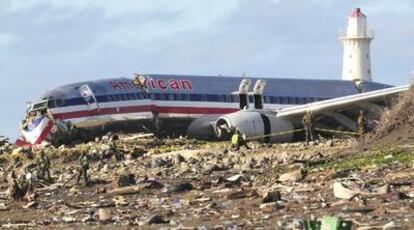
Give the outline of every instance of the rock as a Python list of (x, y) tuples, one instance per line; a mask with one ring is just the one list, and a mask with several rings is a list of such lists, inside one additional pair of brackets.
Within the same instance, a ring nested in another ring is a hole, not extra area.
[(385, 184), (385, 185), (378, 187), (374, 189), (374, 192), (379, 195), (383, 195), (386, 194), (390, 192), (390, 189), (388, 184)]
[(156, 157), (158, 158), (154, 158), (152, 161), (151, 165), (153, 168), (160, 167), (168, 166), (169, 165), (169, 161), (166, 160), (160, 157)]
[(99, 221), (103, 222), (107, 222), (111, 221), (112, 217), (111, 214), (111, 210), (107, 208), (99, 208), (98, 213), (99, 217)]
[(328, 147), (333, 147), (334, 143), (333, 145), (333, 140), (328, 140), (327, 142), (326, 140), (325, 146)]
[(192, 184), (188, 182), (183, 182), (185, 183), (176, 184), (178, 185), (173, 185), (167, 188), (166, 188), (164, 192), (168, 193), (172, 193), (183, 192), (188, 190), (192, 190), (193, 189), (193, 185)]
[(66, 216), (61, 219), (66, 223), (72, 223), (76, 221), (76, 219), (72, 217), (70, 217)]
[(81, 222), (82, 221), (84, 223), (89, 222), (94, 220), (92, 216), (93, 215), (87, 215), (86, 217), (82, 218)]
[(394, 229), (400, 229), (394, 221), (392, 221), (386, 224), (382, 227), (383, 230)]
[(129, 186), (137, 184), (136, 183), (135, 175), (133, 174), (127, 174), (119, 176), (116, 182), (116, 183), (118, 187), (122, 187)]
[(165, 224), (170, 222), (168, 221), (163, 219), (160, 215), (155, 214), (151, 216), (144, 222), (145, 225), (160, 224)]
[(37, 206), (37, 202), (35, 201), (31, 201), (33, 202), (30, 202), (22, 207), (25, 209), (32, 208), (35, 208)]
[(267, 203), (279, 201), (281, 200), (281, 195), (279, 191), (269, 191), (268, 193), (267, 191), (263, 197), (262, 203)]
[(231, 182), (240, 182), (243, 177), (243, 174), (238, 174), (233, 176), (232, 176), (228, 178), (226, 178), (226, 181)]
[(0, 203), (0, 211), (7, 211), (11, 209), (7, 207), (5, 203)]
[(70, 188), (69, 191), (70, 194), (77, 195), (81, 193), (79, 189), (75, 186), (74, 186)]
[(186, 161), (184, 157), (181, 155), (180, 154), (176, 154), (173, 159), (172, 163), (175, 165), (179, 164)]
[(273, 211), (275, 209), (280, 209), (284, 207), (282, 204), (283, 203), (275, 202), (270, 202), (266, 203), (262, 203), (259, 207), (261, 210), (268, 211)]
[(146, 150), (142, 148), (136, 147), (135, 146), (133, 150), (129, 155), (131, 159), (134, 159), (144, 156), (144, 155), (146, 152)]
[(298, 169), (296, 170), (282, 174), (279, 178), (278, 180), (282, 182), (297, 182), (303, 179), (305, 175), (303, 170), (302, 169)]
[(116, 207), (125, 206), (127, 206), (129, 204), (125, 199), (123, 196), (117, 196), (113, 198), (113, 200), (115, 204)]
[(333, 187), (333, 192), (335, 197), (342, 199), (350, 200), (351, 199), (360, 193), (359, 192), (359, 191), (352, 190), (344, 186), (343, 183), (339, 182), (334, 182)]
[(205, 174), (209, 174), (215, 171), (220, 171), (221, 169), (222, 168), (215, 164), (210, 164), (208, 165), (207, 165), (205, 170), (204, 171)]
[(225, 198), (229, 200), (237, 199), (241, 199), (246, 197), (246, 193), (242, 190), (238, 190), (236, 191), (232, 191), (226, 194)]

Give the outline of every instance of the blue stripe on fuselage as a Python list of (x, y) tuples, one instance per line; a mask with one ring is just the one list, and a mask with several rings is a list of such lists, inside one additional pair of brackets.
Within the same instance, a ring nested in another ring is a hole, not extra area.
[[(239, 103), (238, 95), (233, 95), (193, 94), (171, 93), (150, 93), (146, 94), (140, 93), (133, 94), (132, 92), (127, 94), (117, 94), (96, 96), (98, 103), (117, 102), (136, 100), (148, 99), (158, 101), (162, 100), (175, 101), (207, 102), (234, 103)], [(304, 104), (317, 101), (324, 100), (330, 98), (311, 98), (299, 97), (277, 96), (264, 96), (264, 104)], [(80, 105), (85, 105), (87, 104), (84, 98), (80, 97), (63, 100), (63, 104), (58, 106), (51, 104), (48, 108), (64, 107)], [(253, 98), (249, 96), (249, 101), (253, 104)]]

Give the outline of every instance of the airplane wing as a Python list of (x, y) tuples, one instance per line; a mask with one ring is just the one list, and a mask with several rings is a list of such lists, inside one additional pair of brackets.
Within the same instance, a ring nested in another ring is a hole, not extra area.
[(366, 103), (384, 101), (387, 97), (406, 91), (410, 89), (411, 85), (406, 85), (402, 86), (394, 87), (384, 89), (367, 92), (359, 94), (352, 95), (316, 102), (285, 108), (278, 111), (276, 117), (289, 117), (300, 116), (304, 114), (308, 111), (312, 112), (313, 115), (328, 113), (332, 111), (340, 110), (344, 110), (351, 107), (360, 106)]

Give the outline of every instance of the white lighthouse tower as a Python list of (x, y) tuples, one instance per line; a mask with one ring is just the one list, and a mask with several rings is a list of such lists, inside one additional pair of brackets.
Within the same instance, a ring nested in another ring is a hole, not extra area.
[(370, 60), (370, 43), (374, 36), (374, 31), (367, 28), (367, 17), (363, 14), (359, 8), (355, 8), (348, 17), (348, 25), (345, 31), (341, 34), (340, 39), (342, 41), (344, 49), (343, 56), (343, 67), (342, 78), (343, 80), (358, 81), (372, 81), (371, 73), (372, 75)]

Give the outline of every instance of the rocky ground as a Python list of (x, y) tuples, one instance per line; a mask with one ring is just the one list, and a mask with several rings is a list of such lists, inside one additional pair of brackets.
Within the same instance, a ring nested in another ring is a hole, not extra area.
[[(413, 204), (414, 190), (411, 179), (414, 175), (412, 146), (407, 144), (378, 149), (371, 145), (368, 149), (361, 148), (356, 139), (344, 139), (322, 140), (305, 147), (302, 143), (280, 144), (268, 146), (251, 142), (252, 150), (228, 151), (228, 143), (210, 143), (184, 139), (158, 139), (148, 135), (120, 135), (119, 139), (111, 141), (107, 136), (90, 143), (73, 146), (42, 147), (52, 159), (52, 174), (54, 182), (37, 181), (36, 186), (37, 199), (33, 202), (9, 199), (7, 195), (6, 171), (2, 171), (4, 179), (0, 185), (3, 192), (0, 196), (0, 223), (3, 228), (85, 228), (214, 229), (299, 229), (303, 219), (316, 219), (326, 215), (336, 216), (353, 222), (354, 228), (365, 229), (397, 228), (408, 229), (414, 222)], [(76, 185), (74, 180), (69, 180), (77, 171), (79, 153), (90, 146), (91, 163), (89, 172), (92, 183), (88, 186)], [(17, 155), (26, 155), (21, 161), (28, 162), (33, 161), (30, 153), (22, 149), (11, 148), (15, 150), (3, 163), (5, 169), (9, 160)], [(116, 144), (114, 151), (121, 153), (117, 160), (111, 151), (111, 144)]]
[[(352, 229), (412, 229), (414, 225), (414, 188), (413, 184), (414, 172), (414, 119), (412, 113), (414, 109), (413, 91), (403, 95), (390, 112), (385, 111), (377, 130), (361, 138), (322, 139), (308, 146), (298, 143), (266, 145), (258, 143), (250, 143), (252, 150), (231, 151), (227, 142), (203, 142), (184, 138), (174, 139), (158, 139), (149, 134), (109, 135), (99, 138), (92, 142), (70, 146), (55, 147), (46, 145), (40, 146), (52, 160), (52, 182), (34, 180), (37, 199), (29, 201), (25, 199), (15, 200), (9, 198), (6, 178), (13, 162), (20, 161), (16, 168), (18, 175), (24, 177), (27, 172), (23, 168), (36, 159), (36, 151), (14, 147), (4, 138), (0, 138), (0, 161), (3, 167), (0, 173), (3, 179), (0, 183), (0, 228), (34, 228), (51, 229), (58, 228), (81, 229), (233, 229), (301, 229), (305, 220), (318, 220), (328, 215), (352, 222)], [(91, 161), (89, 172), (91, 182), (89, 186), (77, 185), (73, 178), (77, 171), (79, 155), (88, 150)]]

